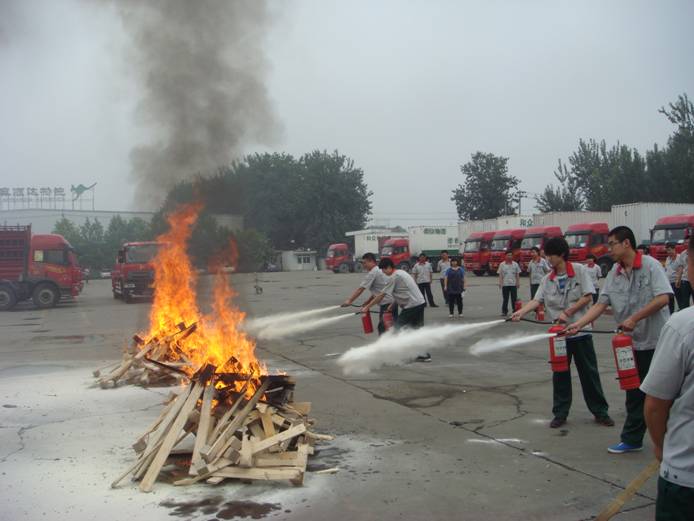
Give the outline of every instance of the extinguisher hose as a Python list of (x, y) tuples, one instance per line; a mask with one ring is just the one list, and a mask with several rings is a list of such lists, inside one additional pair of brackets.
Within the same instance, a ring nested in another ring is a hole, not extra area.
[[(379, 311), (369, 310), (368, 312), (372, 314), (378, 314), (381, 312)], [(353, 304), (352, 304), (349, 306), (359, 308), (360, 308), (364, 306)], [(359, 312), (355, 312), (354, 315), (359, 315), (363, 312), (360, 311)]]
[[(591, 333), (602, 334), (615, 334), (618, 330), (606, 330), (586, 329), (582, 329), (577, 332)], [(531, 323), (545, 325), (553, 325), (555, 322), (540, 321), (527, 318), (522, 318), (519, 320)], [(510, 323), (511, 319), (509, 318), (505, 320)]]

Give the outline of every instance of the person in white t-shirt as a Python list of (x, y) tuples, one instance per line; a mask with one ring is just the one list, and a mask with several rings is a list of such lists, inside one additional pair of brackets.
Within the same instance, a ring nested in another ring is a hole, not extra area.
[(431, 265), (424, 254), (420, 254), (418, 258), (418, 262), (414, 265), (411, 271), (414, 278), (422, 294), (429, 303), (432, 308), (438, 307), (435, 303), (431, 289), (431, 285), (433, 274), (433, 270)]
[(519, 264), (513, 260), (513, 253), (507, 250), (505, 257), (505, 261), (500, 264), (498, 268), (499, 280), (499, 286), (502, 291), (503, 302), (502, 305), (502, 316), (508, 316), (508, 302), (510, 296), (512, 309), (514, 311), (517, 299), (518, 289), (520, 286), (520, 276), (521, 270)]
[(590, 277), (595, 289), (594, 293), (592, 294), (592, 298), (593, 304), (597, 303), (599, 294), (599, 280), (602, 276), (602, 268), (596, 264), (596, 257), (592, 254), (588, 254), (586, 258), (587, 259), (586, 270)]

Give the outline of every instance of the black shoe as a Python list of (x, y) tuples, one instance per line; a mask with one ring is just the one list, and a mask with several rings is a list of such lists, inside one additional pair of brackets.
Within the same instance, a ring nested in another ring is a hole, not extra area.
[(611, 427), (615, 425), (615, 424), (614, 420), (610, 417), (606, 415), (606, 416), (595, 417), (595, 422), (599, 424), (604, 426)]
[(427, 355), (420, 355), (416, 357), (415, 361), (420, 362), (431, 362), (432, 359), (429, 353), (425, 354)]
[(566, 423), (566, 419), (564, 418), (555, 417), (549, 424), (550, 428), (558, 428), (560, 427)]

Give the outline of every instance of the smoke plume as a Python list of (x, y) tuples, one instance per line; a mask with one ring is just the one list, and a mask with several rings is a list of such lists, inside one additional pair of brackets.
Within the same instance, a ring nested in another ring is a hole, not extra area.
[(137, 186), (136, 199), (141, 206), (152, 208), (160, 204), (170, 188), (180, 181), (192, 178), (198, 174), (208, 174), (242, 156), (248, 144), (272, 144), (278, 135), (278, 127), (264, 82), (267, 70), (262, 44), (271, 20), (265, 0), (120, 0), (111, 2), (120, 14), (134, 50), (128, 62), (144, 92), (138, 104), (138, 119), (153, 133), (151, 142), (139, 145), (131, 151), (132, 174)]

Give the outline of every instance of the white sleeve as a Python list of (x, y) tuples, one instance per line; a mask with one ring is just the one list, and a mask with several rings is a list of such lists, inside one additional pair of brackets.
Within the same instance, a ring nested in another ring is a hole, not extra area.
[(678, 396), (685, 377), (685, 363), (683, 363), (683, 340), (676, 330), (666, 323), (661, 332), (652, 362), (647, 375), (640, 387), (644, 393), (663, 400), (671, 400)]

